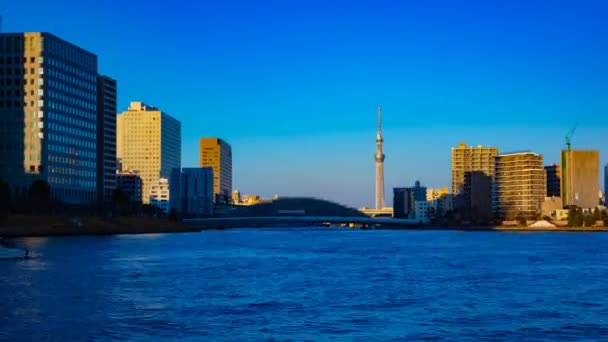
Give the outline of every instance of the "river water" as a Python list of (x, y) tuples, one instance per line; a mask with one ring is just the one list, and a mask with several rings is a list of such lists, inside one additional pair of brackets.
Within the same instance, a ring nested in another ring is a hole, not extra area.
[(120, 339), (127, 340), (257, 341), (320, 340), (348, 341), (433, 340), (599, 340), (608, 338), (608, 233), (505, 233), (491, 232), (294, 229), (243, 229), (186, 234), (95, 237), (36, 238), (24, 240), (36, 258), (29, 260), (0, 260), (0, 340), (30, 340), (59, 341)]

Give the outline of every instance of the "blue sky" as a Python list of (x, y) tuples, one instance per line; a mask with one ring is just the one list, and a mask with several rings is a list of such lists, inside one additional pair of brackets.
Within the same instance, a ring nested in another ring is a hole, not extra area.
[(602, 1), (279, 1), (125, 1), (2, 1), (3, 32), (48, 31), (99, 55), (99, 71), (119, 80), (119, 110), (126, 109), (130, 101), (143, 101), (156, 106), (182, 121), (183, 166), (196, 166), (199, 136), (220, 136), (233, 145), (234, 187), (245, 193), (316, 196), (359, 207), (373, 205), (376, 109), (379, 104), (384, 107), (385, 167), (387, 202), (391, 203), (391, 187), (412, 185), (416, 179), (431, 187), (450, 185), (450, 148), (461, 142), (498, 146), (500, 151), (531, 150), (544, 155), (546, 165), (558, 161), (565, 135), (576, 121), (580, 124), (573, 140), (573, 147), (600, 149), (602, 166), (608, 159), (608, 24), (608, 2)]

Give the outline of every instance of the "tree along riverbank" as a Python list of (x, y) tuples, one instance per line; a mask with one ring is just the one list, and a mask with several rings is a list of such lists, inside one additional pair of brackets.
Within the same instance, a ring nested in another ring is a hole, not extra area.
[(9, 216), (4, 221), (0, 227), (0, 237), (68, 236), (73, 235), (102, 235), (125, 234), (162, 233), (195, 232), (201, 231), (199, 228), (176, 221), (172, 221), (165, 218), (143, 217), (120, 217), (109, 219), (104, 219), (95, 216), (75, 217), (49, 216)]

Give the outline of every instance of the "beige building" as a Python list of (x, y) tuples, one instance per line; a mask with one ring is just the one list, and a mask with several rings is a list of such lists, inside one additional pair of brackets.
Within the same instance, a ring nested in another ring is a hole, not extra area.
[[(452, 149), (452, 191), (454, 198), (454, 206), (469, 209), (474, 206), (478, 206), (471, 204), (479, 197), (479, 201), (485, 203), (490, 203), (491, 199), (489, 187), (490, 182), (495, 172), (495, 163), (494, 159), (498, 154), (498, 149), (495, 147), (483, 147), (479, 145), (476, 147), (468, 146), (464, 143), (460, 143), (458, 147)], [(483, 181), (485, 175), (488, 179)], [(484, 196), (477, 196), (480, 194)]]
[(599, 204), (599, 155), (599, 151), (593, 150), (562, 150), (561, 155), (561, 183), (562, 200), (565, 207), (573, 205), (583, 208), (596, 208)]
[(546, 196), (546, 172), (543, 165), (543, 159), (542, 155), (530, 152), (518, 152), (520, 153), (503, 154), (496, 157), (495, 162), (495, 174), (493, 192), (493, 206), (496, 216), (501, 219), (512, 220), (522, 217), (529, 219), (536, 219), (541, 213), (542, 206)]
[(232, 195), (232, 155), (231, 146), (223, 140), (218, 138), (200, 138), (200, 167), (211, 167), (213, 170), (213, 175), (214, 183), (213, 188), (216, 201), (224, 202), (230, 200)]
[(443, 188), (438, 188), (434, 189), (432, 188), (427, 188), (426, 191), (426, 199), (427, 201), (432, 202), (444, 196), (449, 194), (449, 190), (447, 186)]
[(160, 178), (169, 178), (173, 168), (181, 168), (181, 122), (156, 108), (140, 102), (131, 102), (128, 110), (117, 116), (117, 156), (122, 165), (122, 170), (132, 170), (138, 172), (143, 181), (142, 200), (144, 204), (150, 204), (151, 188), (152, 184), (158, 183)]

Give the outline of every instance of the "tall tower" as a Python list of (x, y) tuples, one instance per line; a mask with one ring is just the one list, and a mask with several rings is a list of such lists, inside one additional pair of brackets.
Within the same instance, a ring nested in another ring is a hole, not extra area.
[(378, 108), (378, 127), (376, 143), (377, 143), (377, 150), (375, 155), (376, 167), (376, 196), (375, 203), (376, 209), (380, 209), (384, 208), (385, 204), (384, 187), (384, 180), (383, 163), (385, 159), (382, 148), (383, 141), (381, 129), (381, 119), (382, 109), (380, 105)]

